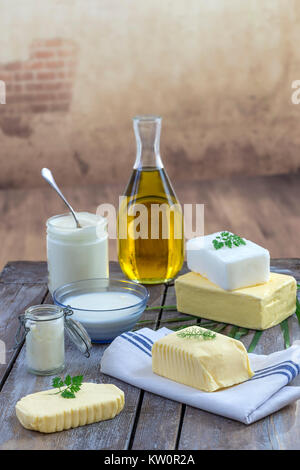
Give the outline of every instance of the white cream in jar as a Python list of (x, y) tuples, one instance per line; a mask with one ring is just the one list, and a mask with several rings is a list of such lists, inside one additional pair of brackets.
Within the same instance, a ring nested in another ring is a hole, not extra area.
[(64, 214), (51, 217), (47, 222), (47, 241), (48, 279), (49, 289), (51, 293), (57, 288), (68, 283), (84, 279), (99, 278), (107, 278), (109, 274), (109, 269), (107, 219), (92, 213), (84, 212), (77, 212), (76, 214), (82, 228), (77, 228), (74, 219), (71, 214)]
[(40, 306), (33, 306), (26, 310), (24, 317), (24, 324), (26, 331), (26, 361), (28, 370), (32, 373), (40, 375), (50, 375), (58, 373), (62, 371), (64, 367), (65, 350), (64, 343), (64, 314), (63, 310), (53, 305), (42, 305)]
[(86, 357), (90, 357), (91, 342), (86, 330), (77, 322), (69, 318), (72, 314), (71, 310), (67, 308), (62, 308), (56, 305), (48, 304), (42, 304), (29, 307), (24, 314), (19, 316), (19, 328), (16, 337), (16, 345), (17, 347), (22, 345), (24, 338), (26, 338), (26, 363), (28, 371), (37, 375), (52, 375), (60, 373), (64, 368), (65, 350), (64, 331), (67, 331), (70, 339), (76, 346)]

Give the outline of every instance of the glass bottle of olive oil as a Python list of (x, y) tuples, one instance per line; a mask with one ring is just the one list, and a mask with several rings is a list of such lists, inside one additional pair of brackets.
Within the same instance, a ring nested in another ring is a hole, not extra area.
[(132, 174), (120, 203), (118, 215), (118, 254), (120, 265), (125, 275), (135, 281), (146, 284), (153, 284), (165, 282), (174, 278), (182, 266), (184, 257), (184, 246), (183, 217), (182, 210), (163, 166), (159, 151), (161, 123), (161, 118), (157, 116), (138, 116), (133, 119), (137, 148), (137, 154)]

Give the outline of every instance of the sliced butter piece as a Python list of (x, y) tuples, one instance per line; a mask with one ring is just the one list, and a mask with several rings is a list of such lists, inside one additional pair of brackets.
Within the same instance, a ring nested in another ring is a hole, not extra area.
[(207, 331), (197, 326), (192, 326), (168, 335), (155, 342), (152, 348), (152, 366), (153, 372), (157, 374), (178, 382), (207, 392), (211, 392), (240, 383), (247, 380), (253, 376), (250, 366), (247, 352), (243, 344), (239, 341), (221, 334), (216, 333), (216, 337), (211, 339), (197, 338), (181, 338), (178, 333), (196, 329)]
[(175, 282), (175, 286), (178, 311), (200, 317), (253, 329), (266, 329), (278, 324), (285, 319), (294, 313), (296, 308), (296, 280), (291, 276), (275, 273), (270, 273), (270, 278), (267, 283), (231, 291), (224, 290), (211, 282), (202, 276), (192, 272), (190, 272), (177, 278)]
[(112, 384), (83, 383), (79, 392), (76, 393), (76, 397), (72, 399), (63, 398), (52, 389), (28, 395), (19, 400), (16, 405), (16, 414), (21, 424), (27, 429), (34, 430), (45, 433), (50, 433), (64, 430), (113, 418), (124, 408), (124, 392)]

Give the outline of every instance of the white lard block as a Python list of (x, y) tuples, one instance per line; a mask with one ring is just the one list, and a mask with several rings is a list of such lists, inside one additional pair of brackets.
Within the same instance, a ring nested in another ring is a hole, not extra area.
[(234, 246), (231, 248), (224, 246), (219, 249), (214, 249), (213, 240), (222, 233), (218, 232), (213, 234), (201, 237), (197, 237), (189, 240), (186, 247), (188, 268), (192, 271), (202, 275), (218, 286), (226, 290), (232, 290), (264, 283), (269, 280), (270, 268), (270, 255), (268, 250), (244, 238), (246, 245)]

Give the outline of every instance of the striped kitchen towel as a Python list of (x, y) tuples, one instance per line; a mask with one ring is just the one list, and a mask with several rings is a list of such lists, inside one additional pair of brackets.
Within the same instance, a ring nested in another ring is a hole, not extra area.
[(146, 328), (133, 332), (127, 332), (116, 338), (104, 352), (101, 363), (101, 372), (117, 378), (145, 390), (191, 406), (248, 424), (252, 423), (278, 410), (300, 398), (300, 387), (290, 385), (291, 381), (300, 373), (300, 345), (296, 343), (289, 348), (266, 356), (262, 355), (249, 354), (251, 366), (256, 373), (250, 380), (238, 385), (212, 393), (204, 392), (157, 375), (152, 372), (151, 349), (154, 341), (172, 332), (166, 328), (155, 331)]

